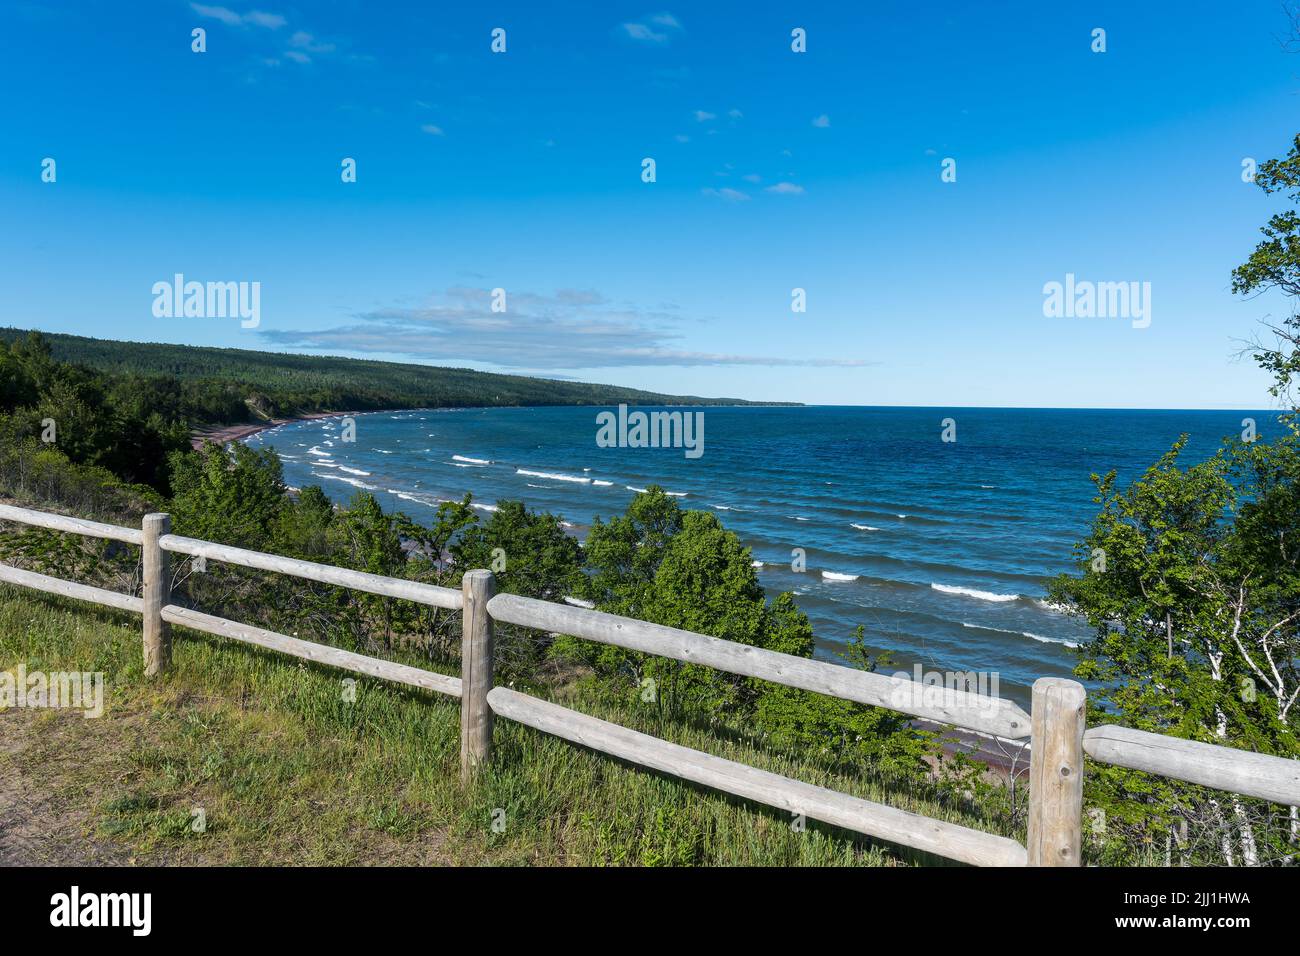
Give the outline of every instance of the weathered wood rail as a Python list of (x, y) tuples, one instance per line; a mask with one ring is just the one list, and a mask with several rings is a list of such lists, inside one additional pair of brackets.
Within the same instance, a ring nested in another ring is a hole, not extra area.
[[(461, 779), (468, 786), (492, 754), (493, 720), (498, 716), (652, 770), (870, 836), (970, 864), (1001, 866), (1081, 866), (1084, 757), (1290, 806), (1300, 806), (1300, 762), (1111, 725), (1085, 727), (1086, 689), (1075, 681), (1044, 677), (1034, 684), (1031, 715), (1012, 702), (951, 688), (935, 688), (587, 609), (495, 592), (494, 577), (486, 570), (466, 571), (460, 591), (170, 535), (168, 515), (147, 515), (140, 530), (0, 504), (0, 520), (124, 542), (142, 548), (143, 596), (126, 595), (0, 564), (0, 581), (141, 614), (146, 674), (165, 673), (171, 658), (170, 624), (226, 638), (350, 672), (461, 698)], [(858, 798), (659, 739), (493, 684), (493, 629), (496, 621), (572, 636), (738, 674), (980, 732), (1031, 746), (1027, 843)], [(174, 552), (463, 612), (462, 675), (458, 678), (277, 633), (171, 604), (169, 557)]]

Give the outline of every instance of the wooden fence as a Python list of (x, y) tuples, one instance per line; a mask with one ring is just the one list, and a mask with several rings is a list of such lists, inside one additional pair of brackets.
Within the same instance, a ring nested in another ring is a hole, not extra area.
[[(142, 614), (145, 673), (158, 675), (170, 665), (172, 623), (336, 668), (461, 698), (461, 778), (468, 785), (491, 755), (494, 717), (502, 717), (640, 766), (876, 838), (974, 865), (1081, 866), (1084, 757), (1290, 806), (1300, 805), (1300, 762), (1115, 726), (1085, 727), (1086, 690), (1076, 681), (1046, 677), (1035, 682), (1028, 715), (1012, 701), (870, 673), (582, 608), (495, 592), (490, 571), (468, 570), (458, 590), (370, 574), (172, 535), (167, 514), (148, 514), (138, 530), (0, 504), (0, 519), (141, 546), (144, 596), (137, 598), (0, 564), (0, 581)], [(496, 621), (582, 638), (874, 706), (1031, 745), (1027, 843), (861, 799), (662, 740), (493, 684), (493, 628)], [(463, 612), (462, 675), (457, 678), (284, 635), (174, 605), (170, 600), (170, 554), (179, 554), (258, 569)]]

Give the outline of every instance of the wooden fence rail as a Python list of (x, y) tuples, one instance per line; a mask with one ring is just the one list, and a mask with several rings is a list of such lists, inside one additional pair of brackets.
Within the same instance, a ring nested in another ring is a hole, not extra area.
[[(122, 594), (0, 564), (0, 581), (141, 614), (146, 673), (163, 673), (170, 663), (170, 625), (182, 626), (347, 671), (461, 698), (461, 776), (467, 786), (491, 758), (493, 717), (498, 716), (655, 771), (887, 841), (975, 865), (1081, 866), (1084, 753), (1096, 761), (1146, 771), (1289, 806), (1300, 806), (1300, 762), (1115, 726), (1084, 728), (1085, 688), (1075, 681), (1044, 677), (1034, 684), (1031, 714), (1011, 702), (952, 688), (935, 688), (587, 609), (494, 592), (494, 578), (489, 571), (466, 571), (460, 591), (206, 542), (168, 533), (168, 515), (148, 515), (138, 530), (0, 504), (0, 519), (142, 546), (143, 597)], [(896, 809), (684, 747), (493, 684), (494, 621), (560, 633), (891, 710), (1016, 741), (1030, 738), (1030, 782), (1027, 847), (1006, 837)], [(462, 675), (457, 678), (292, 637), (170, 604), (168, 553), (180, 553), (462, 612)]]

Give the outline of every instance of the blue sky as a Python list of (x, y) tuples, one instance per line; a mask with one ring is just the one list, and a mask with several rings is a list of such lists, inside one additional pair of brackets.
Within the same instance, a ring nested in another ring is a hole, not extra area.
[[(0, 60), (3, 324), (114, 338), (390, 358), (623, 384), (671, 392), (840, 404), (1258, 408), (1267, 403), (1265, 376), (1234, 353), (1281, 301), (1232, 297), (1229, 277), (1278, 203), (1241, 179), (1242, 159), (1281, 156), (1297, 131), (1300, 55), (1279, 45), (1287, 26), (1275, 0), (1158, 4), (782, 3), (435, 4), (82, 2), (53, 10), (20, 1), (6, 5)], [(254, 330), (226, 318), (155, 318), (151, 287), (180, 271), (190, 280), (261, 282), (261, 324)], [(1151, 282), (1151, 322), (1044, 317), (1042, 285), (1070, 274), (1092, 281)], [(506, 313), (489, 311), (490, 289), (506, 289)], [(340, 182), (343, 157), (357, 160), (357, 183)], [(790, 51), (792, 28), (807, 30), (807, 53)], [(506, 53), (490, 52), (493, 28), (506, 29)], [(655, 158), (657, 182), (641, 182), (642, 158)], [(43, 158), (57, 160), (57, 182), (41, 182)], [(206, 29), (207, 52), (191, 52), (193, 28)], [(793, 288), (806, 289), (807, 312), (791, 312)], [(1095, 27), (1106, 29), (1106, 53), (1090, 51)], [(945, 157), (957, 160), (957, 182), (940, 179)]]

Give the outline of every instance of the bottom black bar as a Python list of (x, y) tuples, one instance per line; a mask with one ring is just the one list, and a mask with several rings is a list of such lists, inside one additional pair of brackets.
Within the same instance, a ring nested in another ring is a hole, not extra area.
[(494, 945), (513, 933), (546, 946), (603, 931), (666, 940), (689, 922), (692, 935), (764, 936), (784, 922), (824, 931), (844, 930), (862, 920), (912, 927), (919, 944), (927, 933), (959, 934), (963, 922), (1020, 934), (1039, 926), (1090, 940), (1100, 933), (1128, 936), (1198, 933), (1224, 940), (1244, 931), (1293, 928), (1300, 871), (1204, 869), (977, 870), (952, 868), (775, 870), (405, 869), (100, 869), (0, 869), (0, 923), (6, 945), (39, 936), (101, 937), (131, 944), (155, 941), (216, 944), (285, 939), (299, 945), (317, 940), (333, 945), (402, 933), (432, 936), (450, 945), (470, 927), (489, 935), (482, 945)]

